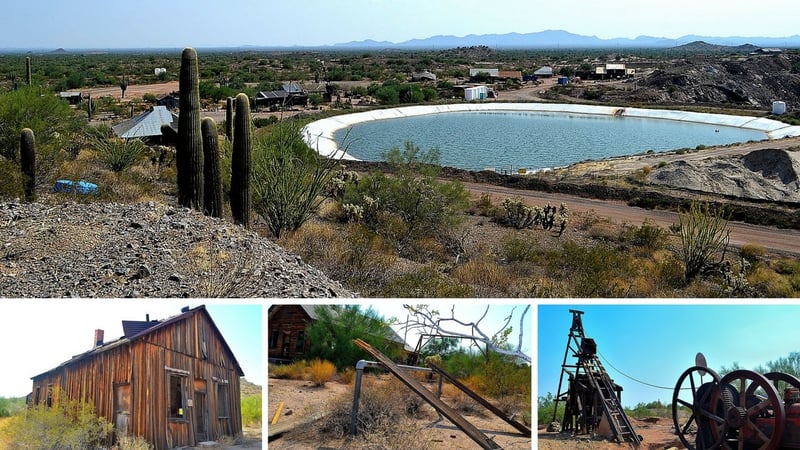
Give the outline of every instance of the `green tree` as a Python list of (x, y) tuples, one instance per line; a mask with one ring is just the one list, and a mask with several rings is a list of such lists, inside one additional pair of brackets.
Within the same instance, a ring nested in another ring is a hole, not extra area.
[(82, 125), (79, 118), (66, 102), (62, 101), (53, 93), (37, 87), (23, 87), (15, 91), (0, 94), (0, 156), (16, 161), (18, 160), (19, 138), (22, 129), (29, 128), (33, 131), (37, 139), (37, 148), (40, 158), (40, 162), (46, 162), (48, 151), (58, 150), (71, 147), (76, 140), (75, 138)]
[(392, 339), (395, 335), (383, 317), (370, 308), (362, 310), (359, 305), (334, 305), (325, 307), (320, 306), (316, 307), (317, 320), (305, 330), (310, 343), (309, 358), (318, 358), (330, 361), (335, 364), (338, 369), (354, 366), (358, 360), (368, 358), (367, 354), (352, 342), (356, 337), (368, 343), (390, 358), (398, 358), (402, 353), (402, 345)]
[(322, 158), (303, 141), (299, 124), (292, 122), (280, 122), (266, 136), (256, 141), (253, 147), (253, 172), (252, 177), (253, 209), (264, 218), (273, 236), (279, 238), (287, 232), (296, 230), (315, 214), (323, 200), (323, 192), (334, 174), (334, 169), (338, 167), (338, 159)]

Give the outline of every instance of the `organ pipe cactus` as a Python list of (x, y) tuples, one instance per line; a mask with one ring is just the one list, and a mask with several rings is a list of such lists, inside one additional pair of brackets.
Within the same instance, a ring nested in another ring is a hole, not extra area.
[(204, 210), (206, 214), (215, 217), (222, 217), (222, 189), (220, 171), (220, 162), (216, 123), (213, 118), (204, 118), (201, 124), (202, 137), (204, 157)]
[(236, 96), (235, 105), (236, 113), (234, 119), (234, 133), (232, 155), (231, 180), (231, 208), (234, 222), (248, 227), (250, 220), (250, 201), (251, 153), (252, 144), (251, 139), (251, 117), (249, 99), (246, 94), (241, 93)]
[(203, 157), (201, 127), (198, 64), (197, 52), (192, 48), (185, 48), (182, 54), (179, 81), (179, 91), (180, 95), (179, 104), (178, 136), (176, 150), (177, 179), (178, 187), (178, 201), (182, 206), (198, 209), (203, 208)]
[(23, 176), (23, 184), (25, 199), (26, 203), (35, 201), (36, 166), (35, 145), (35, 138), (34, 133), (30, 128), (26, 128), (21, 131), (20, 140), (20, 155), (21, 169)]
[(225, 125), (226, 133), (226, 138), (231, 142), (233, 135), (233, 104), (234, 102), (232, 97), (228, 97), (226, 101), (226, 121)]

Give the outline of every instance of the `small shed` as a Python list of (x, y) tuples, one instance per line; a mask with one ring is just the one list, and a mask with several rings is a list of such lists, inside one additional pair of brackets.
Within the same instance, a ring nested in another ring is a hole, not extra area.
[(488, 96), (488, 87), (484, 85), (476, 86), (465, 88), (464, 93), (464, 97), (466, 101), (485, 100)]
[(544, 66), (534, 71), (534, 75), (538, 77), (551, 77), (554, 75), (553, 68), (549, 66)]
[(64, 91), (59, 93), (59, 98), (67, 101), (71, 105), (78, 105), (82, 100), (82, 95), (80, 92), (70, 91)]
[(139, 138), (144, 139), (161, 140), (162, 135), (161, 130), (161, 126), (168, 123), (173, 129), (177, 130), (178, 126), (178, 116), (168, 110), (166, 106), (155, 106), (146, 112), (137, 116), (122, 122), (112, 127), (112, 131), (119, 137), (125, 139)]
[(177, 95), (171, 94), (167, 94), (161, 96), (157, 98), (156, 103), (157, 106), (164, 106), (169, 110), (173, 110), (179, 107), (179, 99)]
[(163, 320), (122, 321), (124, 336), (105, 343), (103, 330), (94, 330), (93, 348), (75, 356), (56, 367), (33, 377), (33, 389), (30, 398), (31, 405), (53, 406), (61, 399), (81, 400), (93, 404), (96, 414), (114, 424), (116, 435), (127, 434), (143, 437), (157, 450), (194, 446), (200, 442), (242, 434), (240, 391), (240, 379), (244, 374), (234, 355), (204, 306), (192, 309), (184, 308), (180, 314)]

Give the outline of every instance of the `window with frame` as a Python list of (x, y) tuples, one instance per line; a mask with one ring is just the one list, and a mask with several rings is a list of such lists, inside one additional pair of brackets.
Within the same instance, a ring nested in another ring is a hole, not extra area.
[(185, 381), (185, 376), (174, 374), (168, 374), (169, 384), (168, 400), (169, 404), (169, 419), (185, 419), (185, 397), (184, 393)]
[(46, 405), (48, 408), (52, 407), (53, 401), (53, 397), (54, 389), (53, 384), (48, 384), (47, 387), (46, 401)]
[(304, 352), (305, 342), (305, 338), (304, 331), (299, 331), (298, 333), (296, 345), (296, 353), (302, 354)]
[(226, 382), (219, 382), (216, 384), (217, 402), (217, 414), (218, 418), (226, 418), (230, 417), (230, 405), (229, 384)]
[(269, 348), (272, 349), (277, 348), (280, 332), (280, 331), (276, 329), (272, 331), (270, 338), (269, 344)]

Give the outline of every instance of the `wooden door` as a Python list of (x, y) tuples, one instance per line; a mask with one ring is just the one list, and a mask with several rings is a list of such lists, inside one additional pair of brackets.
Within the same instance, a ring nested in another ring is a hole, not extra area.
[(194, 430), (196, 442), (202, 442), (208, 440), (208, 429), (206, 393), (203, 391), (195, 391), (194, 396)]
[(119, 384), (114, 386), (114, 420), (115, 430), (118, 435), (128, 435), (130, 431), (131, 389), (130, 391), (130, 384)]

